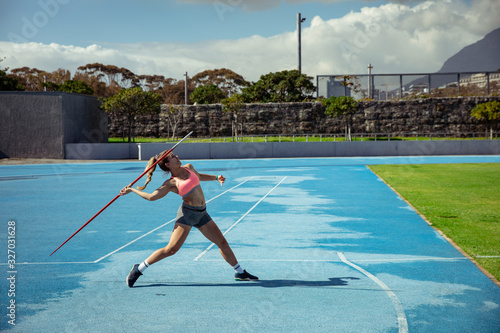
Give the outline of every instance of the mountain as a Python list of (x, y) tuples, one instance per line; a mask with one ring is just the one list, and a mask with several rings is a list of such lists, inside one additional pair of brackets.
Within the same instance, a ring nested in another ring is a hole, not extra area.
[(489, 33), (482, 39), (475, 43), (465, 47), (446, 61), (438, 72), (438, 73), (451, 72), (479, 72), (496, 71), (500, 70), (500, 28), (499, 28)]
[[(500, 71), (500, 27), (487, 34), (484, 38), (473, 44), (467, 46), (445, 61), (441, 69), (432, 76), (432, 88), (441, 87), (447, 84), (456, 82), (456, 75), (437, 75), (441, 73), (476, 72), (493, 72)], [(411, 86), (423, 85), (427, 85), (428, 81), (426, 76), (414, 80), (404, 85), (404, 90), (409, 91)], [(470, 77), (470, 75), (464, 75), (460, 78)]]

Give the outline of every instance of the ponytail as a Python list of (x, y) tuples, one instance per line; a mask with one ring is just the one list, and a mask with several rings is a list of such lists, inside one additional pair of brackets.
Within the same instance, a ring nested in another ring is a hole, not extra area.
[[(162, 159), (161, 160), (161, 161), (150, 170), (147, 175), (147, 179), (144, 185), (145, 186), (137, 186), (138, 189), (142, 191), (146, 188), (146, 186), (150, 183), (154, 170), (155, 172), (156, 166), (159, 166), (163, 171), (168, 172), (169, 172), (169, 168), (165, 165), (166, 157)], [(149, 160), (148, 164), (145, 169), (146, 170), (152, 166), (159, 159), (164, 156), (164, 154), (168, 151), (164, 151), (159, 154), (155, 156), (154, 156)]]
[[(142, 191), (143, 190), (147, 187), (146, 186), (150, 183), (154, 170), (155, 172), (156, 166), (156, 165), (148, 172), (147, 177), (147, 179), (144, 185), (145, 186), (137, 186), (138, 189)], [(156, 156), (153, 156), (149, 161), (147, 167), (146, 165), (146, 170), (152, 165), (156, 162)]]

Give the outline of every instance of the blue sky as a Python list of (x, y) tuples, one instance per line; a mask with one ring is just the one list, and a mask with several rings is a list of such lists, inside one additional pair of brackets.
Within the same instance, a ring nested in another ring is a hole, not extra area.
[[(191, 3), (178, 1), (144, 0), (66, 0), (59, 2), (55, 0), (41, 0), (45, 6), (40, 5), (40, 0), (23, 0), (18, 1), (0, 0), (2, 12), (0, 24), (1, 40), (9, 40), (8, 33), (12, 32), (22, 37), (22, 29), (25, 24), (24, 17), (33, 23), (36, 13), (50, 7), (45, 12), (56, 14), (49, 18), (47, 24), (40, 28), (37, 34), (28, 40), (32, 42), (69, 44), (79, 46), (102, 42), (131, 43), (150, 41), (157, 42), (193, 42), (220, 39), (235, 39), (256, 35), (268, 37), (296, 29), (296, 13), (301, 12), (303, 17), (310, 18), (321, 13), (326, 19), (342, 17), (351, 11), (357, 11), (368, 4), (362, 1), (344, 1), (332, 4), (314, 2), (297, 4), (282, 3), (278, 7), (246, 10), (240, 5), (230, 5), (244, 2), (236, 0), (216, 1), (205, 3)], [(384, 1), (371, 2), (370, 5), (382, 4)]]
[(261, 74), (297, 67), (297, 43), (296, 16), (299, 11), (306, 19), (302, 26), (302, 69), (307, 75), (357, 73), (365, 73), (368, 62), (374, 65), (373, 73), (432, 72), (439, 70), (444, 61), (465, 46), (475, 42), (494, 29), (500, 27), (500, 0), (379, 1), (301, 0), (184, 0), (0, 0), (0, 57), (6, 57), (1, 66), (13, 68), (25, 66), (51, 71), (60, 67), (74, 72), (78, 66), (93, 62), (99, 62), (127, 68), (138, 74), (157, 74), (180, 79), (186, 70), (192, 75), (206, 69), (230, 68), (250, 80), (257, 80)]

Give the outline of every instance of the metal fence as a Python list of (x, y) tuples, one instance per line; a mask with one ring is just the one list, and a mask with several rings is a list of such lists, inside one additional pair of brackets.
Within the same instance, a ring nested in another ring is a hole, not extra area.
[(490, 136), (494, 140), (498, 140), (499, 132), (494, 132), (487, 131), (479, 133), (477, 132), (438, 133), (431, 133), (403, 132), (397, 133), (351, 133), (350, 137), (344, 133), (305, 134), (280, 134), (246, 135), (235, 137), (191, 138), (189, 142), (313, 142), (346, 141), (421, 141), (444, 140), (490, 140)]
[(409, 98), (473, 96), (481, 96), (500, 95), (500, 72), (456, 72), (452, 73), (427, 73), (405, 74), (366, 74), (352, 75), (348, 74), (330, 75), (320, 75), (316, 76), (317, 97), (349, 96), (355, 99), (392, 100)]

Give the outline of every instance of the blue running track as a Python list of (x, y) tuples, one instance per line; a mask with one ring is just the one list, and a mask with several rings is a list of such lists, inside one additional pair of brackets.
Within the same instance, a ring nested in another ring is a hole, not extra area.
[[(1, 303), (0, 330), (12, 332), (328, 332), (500, 332), (500, 288), (440, 235), (366, 166), (376, 164), (469, 163), (500, 163), (500, 156), (441, 156), (432, 157), (267, 159), (183, 161), (192, 163), (199, 172), (224, 175), (228, 179), (222, 188), (215, 182), (202, 183), (209, 213), (225, 234), (242, 266), (260, 278), (260, 282), (235, 282), (233, 269), (222, 258), (218, 250), (194, 228), (183, 247), (176, 255), (151, 266), (132, 289), (126, 286), (125, 279), (132, 265), (141, 262), (153, 251), (167, 245), (181, 198), (171, 193), (159, 201), (149, 202), (131, 194), (118, 200), (52, 256), (52, 252), (144, 170), (145, 162), (0, 166), (0, 253), (0, 297)], [(158, 170), (147, 190), (153, 190), (168, 178)]]

